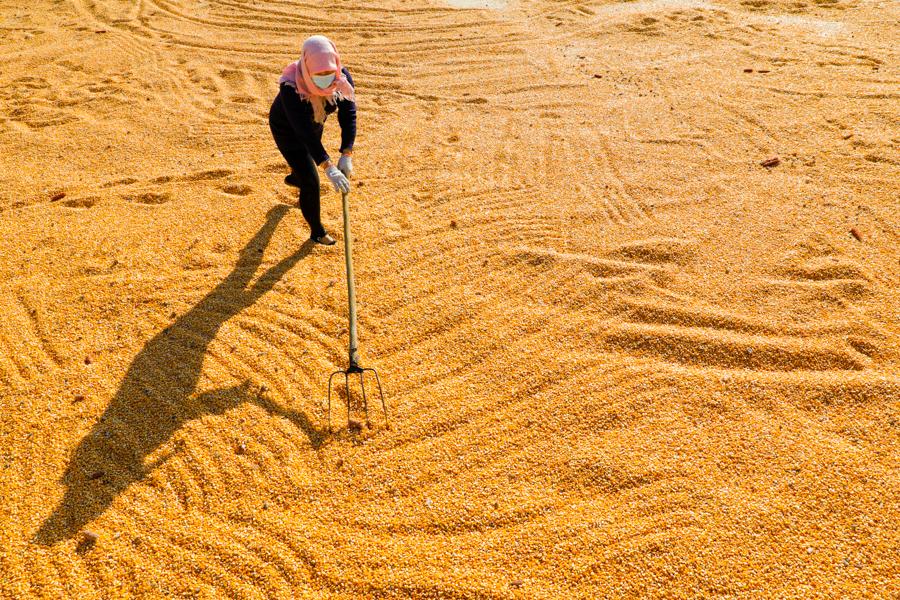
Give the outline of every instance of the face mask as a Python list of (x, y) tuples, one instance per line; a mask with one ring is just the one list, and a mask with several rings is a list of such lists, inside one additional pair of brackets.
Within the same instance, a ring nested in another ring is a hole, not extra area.
[(324, 89), (331, 85), (335, 78), (335, 74), (333, 72), (332, 74), (321, 76), (312, 75), (312, 79), (317, 86), (321, 89)]

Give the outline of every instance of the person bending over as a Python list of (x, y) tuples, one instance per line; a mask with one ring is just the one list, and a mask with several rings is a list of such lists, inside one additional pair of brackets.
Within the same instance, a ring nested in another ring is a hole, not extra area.
[[(285, 183), (299, 188), (299, 206), (311, 230), (311, 239), (319, 244), (332, 245), (336, 241), (325, 230), (320, 218), (320, 191), (317, 167), (321, 167), (337, 192), (349, 193), (353, 169), (351, 156), (356, 134), (356, 107), (353, 81), (348, 69), (343, 67), (335, 45), (325, 36), (313, 35), (303, 42), (300, 59), (285, 67), (279, 81), (279, 91), (269, 111), (269, 124), (276, 145), (292, 170), (285, 178)], [(341, 130), (340, 158), (336, 166), (321, 143), (325, 120), (336, 109)]]

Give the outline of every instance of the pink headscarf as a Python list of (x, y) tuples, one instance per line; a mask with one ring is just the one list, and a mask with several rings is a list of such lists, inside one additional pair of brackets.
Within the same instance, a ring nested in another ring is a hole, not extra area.
[[(288, 65), (283, 72), (278, 84), (287, 83), (294, 87), (300, 97), (311, 102), (314, 110), (315, 122), (323, 123), (325, 119), (324, 104), (326, 100), (333, 103), (337, 98), (355, 99), (354, 89), (342, 72), (342, 65), (335, 46), (328, 38), (322, 35), (313, 35), (303, 42), (300, 60)], [(311, 78), (311, 74), (322, 71), (335, 71), (335, 80), (325, 89), (317, 87)]]

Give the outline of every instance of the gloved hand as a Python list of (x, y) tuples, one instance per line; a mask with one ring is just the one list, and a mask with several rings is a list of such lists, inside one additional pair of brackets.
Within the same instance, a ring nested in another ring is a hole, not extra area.
[(332, 165), (326, 169), (325, 173), (333, 185), (336, 191), (346, 193), (350, 191), (350, 185), (348, 179), (336, 166)]
[(353, 171), (352, 159), (350, 155), (346, 154), (342, 154), (342, 155), (338, 162), (338, 168), (348, 179), (352, 177)]

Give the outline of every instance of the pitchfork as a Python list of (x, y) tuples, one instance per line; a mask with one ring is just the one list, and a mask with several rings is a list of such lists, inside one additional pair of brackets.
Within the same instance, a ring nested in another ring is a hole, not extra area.
[(387, 409), (378, 373), (374, 368), (361, 368), (358, 348), (355, 290), (352, 261), (352, 243), (350, 231), (348, 193), (344, 192), (342, 196), (344, 231), (345, 256), (348, 290), (349, 316), (349, 365), (347, 369), (333, 372), (329, 378), (328, 389), (328, 427), (331, 432), (331, 408), (332, 380), (336, 375), (343, 374), (345, 379), (347, 402), (347, 409), (348, 429), (350, 424), (351, 397), (349, 383), (349, 374), (359, 374), (363, 405), (366, 417), (366, 425), (370, 426), (364, 382), (364, 372), (369, 371), (375, 374), (385, 418), (385, 422), (389, 425)]

